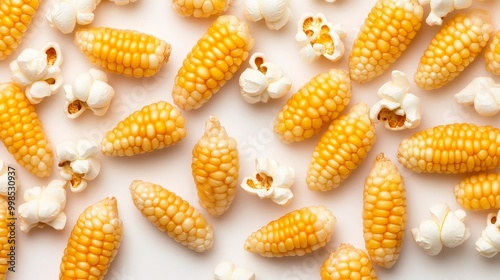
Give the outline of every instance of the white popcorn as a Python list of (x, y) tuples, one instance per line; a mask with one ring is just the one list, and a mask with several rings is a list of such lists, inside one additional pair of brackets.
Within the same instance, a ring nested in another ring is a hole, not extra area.
[(26, 96), (32, 104), (39, 104), (43, 98), (50, 96), (57, 92), (61, 87), (63, 80), (60, 67), (62, 63), (63, 58), (61, 54), (60, 46), (56, 43), (52, 42), (43, 47), (42, 50), (37, 50), (30, 48), (24, 50), (15, 60), (10, 63), (10, 68), (12, 72), (12, 81), (24, 88)]
[(439, 253), (443, 247), (453, 248), (459, 246), (469, 238), (470, 234), (469, 229), (465, 226), (464, 222), (466, 215), (465, 211), (460, 209), (453, 212), (451, 210), (447, 204), (437, 204), (429, 209), (433, 220), (425, 220), (421, 222), (418, 228), (414, 228), (411, 232), (414, 240), (418, 245), (424, 249), (427, 254), (433, 256), (439, 254)]
[(421, 103), (419, 98), (409, 92), (410, 84), (405, 73), (401, 71), (395, 70), (392, 73), (392, 81), (386, 83), (380, 87), (377, 93), (381, 100), (374, 104), (370, 110), (370, 118), (375, 122), (382, 121), (387, 129), (394, 130), (411, 129), (415, 128), (420, 124), (421, 118)]
[(426, 19), (426, 23), (429, 25), (442, 25), (443, 19), (445, 16), (454, 10), (464, 9), (470, 7), (472, 3), (472, 0), (419, 0), (420, 5), (425, 5), (430, 4), (430, 11), (428, 16)]
[(29, 232), (34, 226), (43, 227), (47, 224), (57, 230), (62, 230), (66, 223), (66, 216), (63, 211), (66, 203), (66, 182), (62, 180), (53, 180), (44, 188), (37, 186), (27, 190), (24, 193), (24, 203), (20, 205), (18, 211), (20, 222), (20, 229), (24, 232)]
[(100, 163), (96, 157), (99, 152), (99, 149), (97, 145), (85, 139), (81, 139), (76, 142), (70, 140), (66, 140), (60, 143), (56, 147), (56, 154), (58, 162), (58, 166), (60, 169), (60, 175), (69, 182), (71, 192), (82, 192), (87, 186), (87, 181), (95, 179), (100, 171)]
[(289, 77), (283, 77), (282, 72), (279, 67), (272, 63), (267, 62), (263, 53), (254, 53), (251, 57), (249, 62), (251, 67), (242, 72), (239, 79), (240, 92), (243, 99), (247, 102), (253, 104), (259, 102), (267, 103), (269, 99), (277, 99), (287, 94), (293, 84)]
[(96, 69), (91, 69), (87, 72), (81, 74), (74, 80), (72, 85), (64, 85), (65, 96), (66, 100), (65, 105), (65, 112), (68, 117), (72, 119), (76, 118), (82, 114), (86, 109), (90, 109), (95, 115), (100, 116), (104, 115), (107, 111), (110, 105), (111, 100), (115, 93), (114, 89), (107, 83), (107, 77), (104, 72)]
[(291, 9), (288, 6), (288, 0), (243, 0), (243, 14), (247, 20), (256, 22), (264, 18), (267, 28), (274, 30), (279, 30), (291, 19), (292, 15)]
[(285, 166), (281, 166), (274, 160), (266, 158), (267, 159), (257, 158), (256, 161), (256, 171), (252, 177), (247, 177), (242, 180), (241, 186), (246, 192), (257, 195), (261, 198), (271, 198), (272, 201), (280, 205), (287, 205), (293, 196), (293, 194), (290, 188), (295, 180), (295, 172), (292, 167)]
[(496, 84), (492, 78), (486, 77), (477, 77), (472, 80), (465, 88), (455, 95), (455, 99), (458, 104), (470, 105), (474, 105), (474, 108), (478, 114), (488, 117), (497, 114), (500, 110), (500, 84)]
[(213, 280), (255, 280), (255, 274), (252, 272), (246, 269), (238, 267), (235, 267), (233, 263), (229, 261), (223, 261), (215, 267)]
[(487, 219), (487, 226), (483, 230), (480, 237), (475, 244), (476, 250), (483, 256), (487, 258), (491, 258), (495, 256), (500, 250), (500, 219), (498, 219), (498, 215), (500, 215), (500, 211), (497, 213), (492, 213), (488, 214)]
[[(17, 189), (17, 178), (14, 178), (16, 174), (9, 172), (8, 167), (9, 166), (3, 162), (5, 161), (0, 160), (0, 195), (4, 196), (8, 196), (14, 194)], [(11, 176), (12, 176), (14, 180), (9, 180), (10, 175)], [(11, 184), (8, 183), (11, 182)]]

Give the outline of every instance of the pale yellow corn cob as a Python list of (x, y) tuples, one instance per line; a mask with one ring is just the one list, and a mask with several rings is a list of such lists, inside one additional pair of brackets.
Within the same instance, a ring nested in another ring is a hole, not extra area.
[(248, 57), (248, 53), (254, 43), (254, 39), (251, 37), (248, 25), (232, 15), (222, 15), (217, 18), (183, 61), (183, 65), (179, 70), (175, 78), (175, 83), (172, 93), (173, 99), (176, 105), (185, 110), (190, 110), (199, 108), (211, 98), (234, 74)]
[(165, 232), (177, 242), (196, 252), (203, 252), (211, 248), (213, 243), (213, 227), (207, 221), (203, 215), (186, 201), (172, 192), (158, 185), (152, 183), (135, 180), (130, 187), (131, 196), (134, 204), (144, 217), (145, 217), (160, 230)]
[(402, 245), (406, 224), (407, 215), (406, 202), (406, 193), (404, 185), (404, 181), (396, 166), (382, 153), (377, 156), (370, 172), (365, 181), (363, 196), (363, 219), (365, 246), (372, 261), (377, 265), (384, 268), (390, 268), (397, 262)]
[(301, 256), (319, 249), (325, 246), (331, 238), (336, 222), (336, 218), (331, 211), (323, 206), (309, 206), (288, 213), (276, 220), (269, 223), (250, 235), (246, 240), (244, 246), (245, 250), (251, 252), (255, 252), (263, 256), (268, 257)]
[(24, 167), (32, 173), (40, 177), (50, 176), (53, 163), (52, 148), (44, 132), (40, 121), (34, 107), (26, 97), (23, 90), (17, 85), (11, 82), (0, 85), (0, 137), (7, 149), (14, 157), (19, 164)]
[(89, 60), (92, 64), (97, 65), (113, 73), (136, 77), (148, 77), (157, 73), (168, 60), (171, 52), (171, 46), (163, 40), (157, 38), (151, 35), (132, 30), (124, 30), (100, 27), (94, 28), (83, 28), (76, 31), (74, 41), (78, 47)]
[(380, 75), (393, 63), (397, 60), (410, 43), (417, 33), (421, 26), (423, 17), (423, 7), (419, 4), (417, 0), (378, 0), (368, 15), (355, 40), (349, 58), (349, 72), (352, 80), (359, 83), (365, 83)]
[(352, 280), (356, 279), (361, 280), (377, 280), (377, 277), (371, 261), (364, 251), (351, 245), (342, 243), (335, 251), (334, 250), (324, 262), (320, 270), (320, 275), (322, 280)]
[(347, 115), (344, 115), (335, 120), (329, 125), (328, 129), (321, 137), (319, 142), (315, 148), (307, 172), (306, 181), (309, 189), (315, 191), (326, 191), (339, 186), (362, 162), (367, 155), (374, 143), (376, 138), (375, 127), (369, 116), (369, 107), (364, 103), (360, 102), (352, 107)]
[(277, 116), (276, 122), (274, 126), (274, 130), (282, 141), (286, 143), (290, 143), (296, 141), (301, 141), (311, 137), (319, 132), (324, 125), (329, 123), (339, 115), (350, 102), (351, 94), (351, 85), (348, 73), (342, 70), (332, 69), (330, 71), (318, 74), (308, 82), (296, 93), (290, 97)]
[(181, 16), (185, 17), (192, 16), (196, 18), (205, 18), (209, 17), (213, 15), (218, 15), (226, 11), (228, 7), (231, 0), (172, 0), (172, 6), (175, 12)]
[(211, 115), (205, 126), (205, 133), (195, 146), (192, 152), (192, 174), (197, 188), (197, 192), (200, 204), (211, 216), (218, 216), (224, 213), (230, 206), (235, 196), (239, 173), (239, 160), (236, 140), (232, 137), (228, 137), (225, 128), (221, 126), (219, 120)]
[(496, 75), (500, 75), (500, 30), (498, 31), (497, 31), (488, 47), (485, 51), (485, 59), (486, 69), (492, 73)]
[(16, 229), (10, 225), (13, 222), (15, 222), (15, 218), (12, 214), (14, 212), (8, 210), (8, 201), (4, 196), (0, 196), (0, 280), (5, 280), (9, 265), (10, 257), (8, 254), (11, 253), (11, 248), (14, 244), (13, 245), (11, 241), (15, 238), (15, 232), (13, 236), (12, 231)]
[(115, 198), (106, 198), (87, 208), (84, 211), (79, 217), (72, 231), (60, 265), (59, 280), (81, 280), (88, 279), (99, 280), (103, 279), (116, 255), (121, 242), (121, 238), (123, 230), (122, 223), (118, 216), (117, 202)]
[(458, 204), (464, 208), (470, 210), (477, 210), (500, 209), (500, 173), (481, 173), (467, 177), (454, 187), (454, 193)]
[(440, 32), (436, 34), (423, 54), (414, 77), (415, 83), (421, 88), (426, 90), (437, 89), (447, 84), (459, 75), (479, 54), (486, 45), (493, 31), (493, 29), (488, 12), (479, 10), (473, 10), (465, 14), (457, 14), (441, 28)]
[(109, 156), (130, 156), (149, 152), (167, 147), (175, 144), (182, 140), (186, 135), (185, 119), (179, 110), (163, 100), (143, 107), (141, 110), (136, 111), (121, 121), (112, 129), (106, 133), (102, 141), (101, 148), (102, 153)]
[(439, 173), (448, 173), (455, 174), (459, 173), (483, 171), (495, 168), (500, 164), (500, 129), (489, 126), (478, 126), (474, 124), (462, 123), (457, 123), (453, 124), (441, 125), (415, 133), (412, 137), (405, 139), (400, 143), (398, 151), (398, 160), (403, 166), (416, 172)]

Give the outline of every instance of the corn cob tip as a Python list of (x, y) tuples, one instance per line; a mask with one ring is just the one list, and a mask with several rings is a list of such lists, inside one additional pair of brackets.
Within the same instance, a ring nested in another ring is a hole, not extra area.
[(324, 262), (320, 270), (320, 275), (322, 280), (358, 279), (377, 280), (376, 272), (369, 257), (363, 250), (356, 248), (352, 244), (341, 243), (339, 247), (330, 254)]
[(484, 54), (485, 64), (485, 68), (490, 72), (495, 75), (500, 75), (500, 30), (498, 30), (495, 34)]
[(466, 210), (475, 210), (473, 211), (496, 209), (500, 209), (500, 173), (493, 173), (481, 172), (481, 173), (472, 175), (465, 178), (454, 187), (454, 193), (457, 203)]

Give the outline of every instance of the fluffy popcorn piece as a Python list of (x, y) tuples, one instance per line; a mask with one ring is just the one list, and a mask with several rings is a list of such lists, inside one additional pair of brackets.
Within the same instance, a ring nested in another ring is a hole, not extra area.
[(485, 50), (484, 56), (485, 64), (486, 69), (490, 72), (496, 75), (500, 75), (500, 30), (498, 30), (495, 34), (489, 45)]
[(225, 12), (228, 8), (232, 0), (172, 0), (172, 7), (175, 12), (179, 15), (185, 17), (192, 16), (196, 18), (206, 18), (215, 15), (219, 15)]
[(355, 247), (349, 244), (342, 243), (338, 248), (331, 253), (323, 263), (320, 270), (320, 275), (322, 280), (347, 280), (354, 279), (377, 280), (376, 272), (369, 257), (363, 250), (355, 248)]
[(45, 187), (41, 187), (37, 186), (26, 190), (24, 193), (24, 203), (19, 206), (18, 212), (20, 220), (20, 229), (24, 232), (28, 232), (36, 226), (41, 227), (48, 225), (57, 230), (62, 230), (66, 223), (66, 216), (64, 212), (66, 201), (66, 181), (57, 179), (52, 181)]
[(216, 266), (214, 270), (214, 275), (213, 280), (255, 280), (255, 273), (248, 270), (240, 267), (236, 267), (232, 262), (228, 261), (223, 261)]
[(476, 77), (463, 89), (459, 93), (455, 94), (455, 101), (459, 104), (469, 105), (473, 105), (477, 113), (483, 116), (487, 117), (492, 116), (496, 114), (500, 111), (500, 84), (495, 83), (495, 80), (489, 77)]
[(491, 258), (495, 256), (500, 250), (500, 219), (497, 218), (500, 214), (500, 210), (498, 213), (489, 213), (487, 217), (487, 226), (482, 231), (481, 235), (475, 243), (476, 250), (480, 253), (479, 254), (487, 258)]
[(455, 10), (465, 9), (471, 6), (473, 1), (471, 0), (419, 0), (420, 5), (430, 5), (430, 11), (428, 16), (426, 19), (426, 23), (429, 25), (442, 25), (443, 19), (448, 14)]
[[(4, 196), (7, 197), (12, 191), (16, 191), (18, 186), (18, 180), (12, 180), (14, 181), (9, 180), (9, 177), (14, 177), (15, 179), (16, 174), (11, 174), (13, 173), (8, 171), (9, 168), (7, 164), (2, 160), (0, 160), (0, 196)], [(9, 184), (9, 182), (14, 182), (14, 184)], [(11, 190), (8, 189), (10, 188)]]
[(256, 22), (264, 19), (267, 27), (272, 30), (278, 30), (285, 26), (292, 17), (292, 12), (288, 5), (289, 0), (243, 0), (243, 14), (246, 19), (250, 21)]

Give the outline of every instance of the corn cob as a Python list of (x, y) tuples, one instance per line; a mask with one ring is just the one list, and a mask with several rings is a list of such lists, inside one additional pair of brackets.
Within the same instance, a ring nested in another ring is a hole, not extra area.
[(228, 7), (231, 0), (172, 0), (172, 6), (175, 12), (181, 16), (185, 17), (192, 16), (196, 18), (205, 18), (209, 17), (213, 15), (218, 15), (226, 11)]
[(74, 42), (92, 64), (97, 65), (113, 73), (136, 77), (150, 77), (157, 73), (168, 60), (171, 52), (171, 46), (166, 42), (151, 35), (146, 34), (131, 30), (122, 30), (110, 28), (100, 27), (98, 28), (83, 28), (75, 32)]
[(211, 248), (213, 243), (213, 227), (208, 223), (203, 215), (186, 201), (172, 192), (158, 185), (152, 183), (135, 180), (130, 187), (131, 196), (134, 204), (148, 220), (175, 240), (188, 248), (197, 252), (203, 252)]
[(352, 107), (347, 115), (342, 116), (332, 122), (329, 126), (327, 131), (323, 134), (315, 148), (307, 172), (306, 181), (309, 189), (316, 191), (326, 191), (339, 186), (341, 182), (347, 178), (361, 163), (367, 155), (376, 140), (375, 126), (369, 117), (369, 107), (364, 103), (360, 102)]
[(417, 0), (378, 0), (366, 19), (360, 30), (357, 37), (354, 42), (352, 50), (349, 57), (349, 72), (352, 80), (359, 83), (365, 83), (380, 75), (393, 63), (397, 60), (410, 43), (417, 33), (421, 26), (423, 17), (423, 7), (419, 4)]
[(183, 65), (179, 70), (175, 78), (175, 83), (172, 93), (173, 99), (176, 105), (185, 110), (190, 110), (199, 108), (205, 103), (231, 78), (248, 56), (248, 52), (254, 44), (254, 40), (250, 34), (248, 25), (232, 15), (219, 16), (193, 48), (184, 60)]
[(384, 268), (391, 268), (398, 259), (402, 244), (406, 225), (407, 214), (406, 205), (406, 193), (404, 185), (404, 181), (396, 166), (381, 152), (376, 158), (372, 168), (368, 176), (365, 181), (363, 196), (363, 218), (365, 246), (372, 261), (377, 265)]
[(167, 102), (163, 101), (148, 105), (130, 115), (120, 122), (111, 130), (106, 133), (101, 144), (101, 150), (103, 154), (110, 156), (130, 156), (149, 152), (176, 144), (186, 136), (185, 118), (182, 116), (180, 111)]
[(42, 125), (35, 110), (35, 108), (29, 101), (25, 95), (23, 90), (17, 85), (11, 82), (0, 85), (0, 121), (1, 125), (0, 132), (0, 137), (9, 151), (20, 165), (24, 167), (32, 173), (40, 177), (45, 177), (51, 174), (53, 159), (51, 146), (43, 131)]
[(486, 69), (492, 73), (496, 75), (500, 75), (500, 30), (498, 31), (497, 31), (492, 40), (489, 46), (485, 51), (485, 59)]
[(10, 249), (12, 245), (9, 241), (13, 238), (11, 230), (7, 225), (16, 219), (13, 216), (11, 211), (8, 210), (8, 201), (4, 196), (0, 196), (0, 280), (5, 280), (9, 265), (8, 260), (9, 262), (10, 256), (7, 255), (12, 251)]
[(481, 173), (467, 177), (454, 187), (454, 193), (458, 204), (464, 208), (470, 210), (477, 210), (500, 209), (500, 173)]
[(221, 126), (219, 120), (212, 115), (206, 123), (205, 133), (195, 146), (192, 152), (192, 173), (197, 189), (200, 204), (211, 216), (218, 216), (224, 213), (230, 206), (235, 196), (239, 173), (239, 160), (236, 140), (232, 137), (228, 137), (225, 128)]
[(106, 198), (87, 208), (84, 211), (79, 217), (72, 231), (60, 265), (60, 280), (91, 279), (99, 280), (103, 279), (116, 255), (121, 242), (121, 238), (123, 230), (121, 221), (118, 216), (117, 202), (115, 198)]
[(412, 137), (405, 139), (400, 143), (398, 151), (398, 160), (403, 166), (416, 172), (439, 173), (455, 174), (459, 173), (483, 171), (495, 168), (500, 164), (500, 129), (489, 126), (478, 126), (474, 124), (462, 123), (457, 123), (453, 124), (441, 125), (415, 133)]
[(325, 246), (331, 238), (336, 222), (336, 218), (331, 211), (323, 206), (310, 206), (290, 212), (276, 220), (269, 223), (250, 235), (246, 240), (244, 246), (245, 250), (251, 252), (255, 252), (263, 256), (268, 257), (301, 256), (319, 249)]
[(321, 73), (314, 77), (307, 83), (295, 94), (290, 97), (277, 116), (276, 122), (274, 126), (274, 130), (282, 141), (286, 143), (303, 140), (309, 138), (318, 133), (325, 124), (328, 124), (339, 115), (350, 102), (351, 94), (351, 84), (348, 74), (342, 70), (333, 69), (327, 72)]
[(341, 280), (343, 279), (348, 280), (352, 279), (377, 280), (377, 277), (371, 261), (365, 252), (352, 246), (352, 245), (342, 243), (335, 251), (334, 250), (324, 262), (320, 270), (320, 275), (322, 280)]
[(477, 10), (473, 10), (466, 14), (458, 14), (445, 24), (432, 40), (422, 56), (414, 77), (415, 83), (421, 88), (427, 90), (436, 89), (442, 87), (455, 78), (474, 60), (486, 45), (493, 31), (493, 27), (490, 22), (489, 14), (485, 11)]

